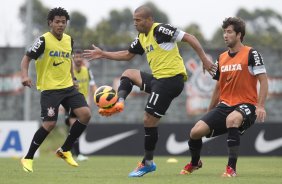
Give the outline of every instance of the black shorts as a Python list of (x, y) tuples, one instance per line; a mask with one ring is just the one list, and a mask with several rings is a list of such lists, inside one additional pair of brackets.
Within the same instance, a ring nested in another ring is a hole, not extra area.
[(240, 127), (239, 128), (240, 133), (243, 134), (245, 130), (249, 128), (252, 124), (253, 125), (256, 119), (255, 111), (256, 107), (254, 105), (250, 104), (241, 104), (234, 106), (228, 106), (223, 103), (220, 103), (214, 108), (201, 118), (209, 127), (211, 131), (209, 135), (205, 136), (208, 137), (214, 137), (220, 135), (221, 135), (227, 132), (226, 123), (226, 119), (229, 114), (235, 110), (241, 113), (243, 117), (243, 121)]
[(88, 106), (86, 101), (83, 95), (80, 92), (79, 94), (78, 90), (73, 86), (67, 88), (55, 90), (46, 90), (42, 92), (41, 93), (41, 97), (40, 101), (41, 105), (41, 117), (43, 121), (57, 121), (58, 115), (58, 110), (61, 103), (66, 109), (74, 109), (86, 106)]
[(142, 80), (142, 83), (141, 90), (146, 92), (150, 94), (148, 98), (147, 103), (145, 109), (146, 112), (154, 116), (155, 117), (160, 118), (164, 115), (171, 103), (174, 98), (180, 95), (184, 87), (184, 82), (183, 75), (180, 74), (173, 77), (167, 78), (156, 79), (150, 74), (144, 72), (140, 72)]

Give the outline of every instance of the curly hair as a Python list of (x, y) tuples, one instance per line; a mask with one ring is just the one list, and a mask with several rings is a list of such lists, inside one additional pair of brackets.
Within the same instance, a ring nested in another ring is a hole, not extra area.
[(64, 8), (60, 7), (56, 8), (54, 8), (49, 11), (47, 18), (47, 23), (49, 26), (49, 21), (53, 21), (55, 16), (65, 16), (67, 21), (70, 20), (70, 17), (68, 13)]
[(240, 36), (241, 42), (242, 42), (245, 35), (245, 24), (244, 20), (240, 19), (242, 18), (236, 17), (229, 17), (224, 20), (222, 25), (222, 29), (226, 29), (228, 26), (232, 25), (234, 30), (236, 33), (237, 35), (240, 31), (241, 34), (241, 38)]

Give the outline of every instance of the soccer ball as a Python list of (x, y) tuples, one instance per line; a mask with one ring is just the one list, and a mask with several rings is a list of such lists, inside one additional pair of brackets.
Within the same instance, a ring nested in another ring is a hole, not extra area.
[(116, 92), (111, 86), (103, 85), (105, 86), (100, 86), (95, 92), (94, 97), (94, 101), (96, 105), (100, 108), (106, 109), (110, 108), (115, 105), (116, 101), (117, 103), (118, 97)]

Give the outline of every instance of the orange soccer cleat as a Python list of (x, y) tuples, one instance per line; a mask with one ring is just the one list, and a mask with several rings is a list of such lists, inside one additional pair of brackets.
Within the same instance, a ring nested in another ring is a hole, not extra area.
[(113, 107), (112, 107), (108, 109), (104, 109), (100, 108), (98, 112), (99, 112), (99, 114), (103, 116), (107, 116), (107, 117), (112, 115), (123, 111), (124, 107), (124, 102), (122, 101), (117, 102)]

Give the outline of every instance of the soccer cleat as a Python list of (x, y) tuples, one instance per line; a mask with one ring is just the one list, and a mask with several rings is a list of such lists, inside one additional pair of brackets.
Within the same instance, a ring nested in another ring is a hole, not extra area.
[(156, 164), (153, 162), (151, 165), (147, 166), (140, 162), (139, 164), (138, 162), (137, 168), (133, 171), (130, 173), (129, 173), (128, 177), (141, 177), (146, 174), (150, 172), (152, 172), (156, 170)]
[(88, 160), (88, 157), (81, 154), (80, 153), (77, 157), (77, 160), (80, 161), (84, 161)]
[(78, 165), (76, 161), (74, 160), (70, 151), (63, 152), (63, 151), (60, 147), (56, 152), (57, 157), (61, 158), (66, 161), (69, 165), (76, 167), (78, 167)]
[(23, 165), (23, 170), (26, 172), (33, 172), (33, 159), (28, 159), (22, 158), (21, 161), (22, 167)]
[(99, 110), (99, 114), (101, 114), (103, 116), (110, 116), (117, 113), (122, 112), (124, 108), (124, 102), (122, 101), (117, 102), (113, 107), (112, 107), (108, 109), (104, 109), (100, 108)]
[(226, 166), (226, 170), (222, 175), (222, 177), (236, 177), (237, 176), (236, 172), (232, 167), (228, 166)]
[(192, 172), (202, 167), (202, 163), (200, 159), (197, 166), (193, 166), (192, 163), (193, 162), (188, 163), (181, 171), (180, 174), (183, 175), (191, 174)]

